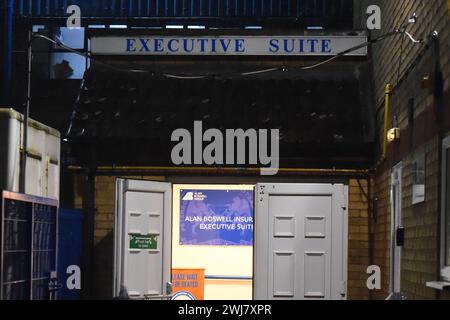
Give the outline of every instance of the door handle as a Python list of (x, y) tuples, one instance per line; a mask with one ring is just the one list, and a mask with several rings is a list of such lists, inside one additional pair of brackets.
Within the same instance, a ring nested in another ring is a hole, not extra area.
[(173, 291), (173, 284), (171, 282), (167, 282), (166, 285), (166, 294), (168, 295), (172, 295)]
[(403, 247), (405, 242), (405, 228), (401, 227), (399, 227), (396, 232), (396, 245), (399, 247)]

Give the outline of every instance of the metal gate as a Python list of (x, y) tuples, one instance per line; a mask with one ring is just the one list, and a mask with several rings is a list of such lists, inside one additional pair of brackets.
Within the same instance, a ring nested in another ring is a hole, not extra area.
[(1, 240), (1, 259), (0, 263), (1, 273), (0, 280), (1, 284), (0, 300), (46, 300), (52, 298), (50, 284), (52, 277), (56, 277), (57, 259), (57, 244), (58, 202), (53, 200), (4, 191), (2, 191), (2, 208), (0, 236)]

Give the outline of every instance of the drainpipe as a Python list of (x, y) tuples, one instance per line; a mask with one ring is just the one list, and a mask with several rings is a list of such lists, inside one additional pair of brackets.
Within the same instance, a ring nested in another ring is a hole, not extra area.
[(83, 239), (82, 250), (83, 254), (81, 259), (81, 263), (83, 272), (82, 283), (82, 291), (81, 295), (83, 300), (89, 300), (94, 299), (94, 265), (93, 261), (94, 257), (94, 243), (95, 221), (95, 174), (96, 173), (89, 169), (85, 173), (84, 178), (82, 208), (84, 214), (83, 225)]
[(20, 165), (19, 193), (26, 193), (26, 168), (28, 153), (29, 119), (31, 100), (32, 68), (33, 58), (32, 49), (33, 35), (30, 29), (28, 37), (28, 62), (27, 85), (27, 99), (25, 108), (24, 112), (23, 123), (23, 134), (22, 153)]
[(82, 206), (84, 215), (83, 224), (83, 245), (82, 268), (84, 276), (82, 278), (82, 300), (91, 300), (99, 297), (95, 297), (96, 282), (94, 278), (95, 274), (94, 272), (95, 264), (94, 265), (95, 257), (94, 252), (95, 248), (94, 244), (95, 238), (95, 215), (96, 211), (95, 206), (95, 190), (96, 172), (95, 168), (96, 160), (96, 154), (95, 147), (92, 145), (86, 148), (90, 154), (89, 164), (85, 171), (84, 177), (83, 196)]
[[(434, 31), (432, 34), (432, 41), (434, 53), (434, 68), (433, 73), (434, 79), (433, 84), (433, 88), (435, 119), (438, 126), (438, 139), (439, 143), (438, 148), (438, 167), (440, 171), (442, 167), (443, 154), (442, 143), (444, 136), (442, 121), (442, 114), (444, 107), (444, 92), (443, 77), (440, 59), (440, 37), (438, 32)], [(438, 200), (437, 239), (437, 259), (438, 263), (436, 272), (439, 280), (440, 280), (441, 270), (443, 263), (444, 256), (441, 254), (443, 249), (441, 240), (443, 228), (442, 225), (442, 188), (444, 188), (441, 176), (438, 179)], [(441, 291), (436, 290), (435, 295), (436, 293), (435, 300), (441, 300)]]
[(10, 99), (10, 84), (12, 76), (12, 48), (13, 26), (13, 0), (6, 0), (4, 4), (4, 10), (3, 15), (4, 20), (3, 31), (2, 33), (4, 36), (2, 43), (3, 52), (2, 53), (2, 58), (3, 71), (2, 78), (1, 99), (0, 104), (4, 106), (8, 106)]
[(390, 84), (387, 84), (385, 90), (385, 104), (384, 121), (384, 125), (383, 144), (382, 161), (385, 161), (387, 158), (387, 148), (388, 144), (387, 135), (389, 128), (389, 124), (390, 104), (391, 88)]
[[(368, 195), (367, 199), (368, 205), (368, 217), (369, 239), (368, 252), (369, 254), (369, 266), (375, 265), (375, 231), (374, 208), (374, 204), (372, 200), (372, 178), (370, 175), (367, 180), (368, 184)], [(374, 300), (374, 294), (373, 290), (369, 290), (369, 300)]]

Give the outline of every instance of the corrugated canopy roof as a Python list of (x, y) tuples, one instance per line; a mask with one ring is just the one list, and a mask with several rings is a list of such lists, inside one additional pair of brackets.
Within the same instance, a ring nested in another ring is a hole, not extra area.
[[(71, 141), (75, 144), (95, 143), (103, 163), (114, 164), (168, 164), (171, 148), (176, 144), (171, 142), (171, 134), (175, 129), (185, 128), (192, 132), (194, 121), (203, 121), (204, 130), (211, 128), (226, 129), (281, 129), (281, 157), (292, 160), (322, 158), (323, 160), (361, 158), (367, 157), (374, 137), (368, 137), (367, 126), (368, 121), (360, 94), (358, 80), (325, 81), (313, 80), (259, 79), (187, 80), (155, 78), (149, 75), (111, 72), (107, 71), (92, 71), (87, 74), (85, 85), (81, 92), (70, 134)], [(101, 156), (102, 151), (110, 156)]]

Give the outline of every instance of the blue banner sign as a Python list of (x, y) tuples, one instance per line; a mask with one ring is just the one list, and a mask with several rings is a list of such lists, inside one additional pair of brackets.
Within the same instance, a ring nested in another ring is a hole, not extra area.
[(253, 219), (254, 215), (253, 196), (253, 190), (182, 190), (180, 197), (180, 245), (187, 245), (235, 246), (249, 246), (253, 245)]

